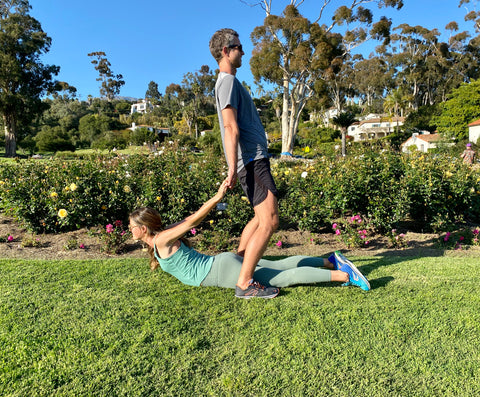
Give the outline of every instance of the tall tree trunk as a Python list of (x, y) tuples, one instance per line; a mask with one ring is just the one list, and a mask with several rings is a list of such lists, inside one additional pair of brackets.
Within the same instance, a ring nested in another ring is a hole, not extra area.
[(284, 77), (283, 84), (283, 96), (282, 119), (282, 153), (287, 152), (292, 153), (293, 146), (291, 144), (291, 134), (289, 122), (290, 102), (289, 82), (288, 77)]
[(16, 122), (14, 114), (4, 114), (3, 117), (5, 129), (5, 153), (6, 157), (16, 157)]
[(342, 156), (345, 157), (346, 155), (346, 142), (347, 128), (343, 127), (341, 127), (341, 134), (342, 152)]

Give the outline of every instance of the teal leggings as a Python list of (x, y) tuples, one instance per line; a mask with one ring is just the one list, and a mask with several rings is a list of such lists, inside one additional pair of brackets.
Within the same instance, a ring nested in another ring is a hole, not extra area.
[[(304, 256), (293, 256), (278, 260), (272, 261), (264, 259), (260, 260), (254, 272), (254, 280), (265, 286), (280, 287), (286, 287), (301, 284), (311, 284), (331, 281), (331, 270), (323, 268), (323, 258)], [(212, 286), (228, 288), (235, 288), (241, 269), (243, 258), (232, 253), (227, 252), (216, 255), (210, 271), (201, 284), (203, 286)]]

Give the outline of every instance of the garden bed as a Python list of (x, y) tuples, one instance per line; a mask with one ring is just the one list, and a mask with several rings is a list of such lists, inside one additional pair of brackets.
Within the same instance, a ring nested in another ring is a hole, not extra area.
[[(9, 242), (0, 242), (0, 258), (39, 259), (53, 260), (62, 259), (73, 259), (77, 260), (111, 258), (137, 258), (148, 257), (142, 244), (133, 240), (128, 240), (124, 252), (120, 254), (108, 254), (102, 251), (102, 243), (96, 238), (92, 232), (85, 228), (80, 230), (66, 233), (33, 235), (29, 233), (11, 218), (0, 215), (0, 237), (11, 235), (14, 239)], [(280, 230), (275, 233), (273, 242), (266, 250), (265, 256), (301, 255), (324, 256), (336, 250), (341, 250), (352, 256), (376, 256), (380, 255), (415, 256), (441, 256), (446, 254), (467, 256), (480, 254), (480, 247), (464, 247), (460, 250), (445, 250), (439, 245), (439, 234), (431, 234), (407, 232), (405, 237), (408, 242), (408, 247), (401, 249), (394, 249), (389, 247), (388, 239), (379, 235), (372, 238), (368, 248), (354, 249), (349, 249), (337, 239), (333, 233), (313, 233), (295, 230)], [(276, 246), (277, 241), (281, 241), (281, 247)], [(191, 238), (194, 247), (196, 238)], [(236, 247), (236, 240), (231, 244)], [(216, 254), (213, 250), (210, 254)]]

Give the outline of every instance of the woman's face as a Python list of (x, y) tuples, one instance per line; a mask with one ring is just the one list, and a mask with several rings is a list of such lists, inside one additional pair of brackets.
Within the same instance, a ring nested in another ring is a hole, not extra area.
[(140, 240), (144, 234), (143, 229), (141, 226), (137, 225), (133, 222), (130, 220), (128, 228), (132, 234), (133, 239), (138, 240)]

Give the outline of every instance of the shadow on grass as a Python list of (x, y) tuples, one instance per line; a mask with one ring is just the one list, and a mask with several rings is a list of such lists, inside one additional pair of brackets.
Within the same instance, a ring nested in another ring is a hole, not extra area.
[[(438, 238), (433, 238), (422, 241), (421, 245), (412, 246), (402, 249), (397, 249), (383, 250), (378, 253), (373, 253), (370, 257), (366, 251), (364, 258), (355, 255), (352, 261), (359, 270), (368, 278), (372, 290), (384, 287), (394, 280), (394, 277), (389, 276), (376, 279), (369, 279), (368, 275), (379, 268), (396, 264), (417, 258), (426, 257), (441, 257), (445, 255), (446, 249), (442, 248), (430, 248), (438, 243)], [(319, 283), (314, 285), (323, 288), (329, 288), (338, 287), (338, 283)], [(348, 249), (338, 250), (349, 259), (352, 255), (353, 251)], [(265, 259), (274, 260), (284, 259), (287, 256), (266, 256)], [(322, 256), (327, 259), (333, 252)], [(369, 262), (363, 265), (362, 262)], [(286, 294), (286, 291), (281, 292)]]

